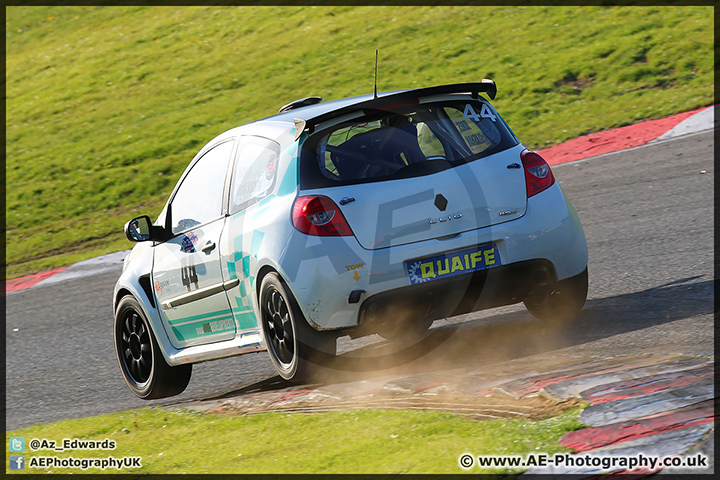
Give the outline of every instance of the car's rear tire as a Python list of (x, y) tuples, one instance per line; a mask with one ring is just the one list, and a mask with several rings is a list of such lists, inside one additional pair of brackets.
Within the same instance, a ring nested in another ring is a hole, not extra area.
[(261, 284), (259, 299), (263, 334), (271, 360), (280, 376), (286, 380), (303, 381), (314, 380), (335, 357), (337, 335), (333, 332), (316, 331), (307, 322), (285, 282), (276, 273), (272, 272), (264, 276)]
[(551, 283), (544, 287), (537, 290), (523, 301), (527, 309), (534, 317), (544, 320), (565, 320), (573, 317), (581, 311), (586, 301), (588, 290), (588, 271), (586, 267), (580, 274), (558, 282)]
[(190, 380), (193, 365), (189, 364), (171, 367), (164, 359), (148, 322), (138, 301), (133, 296), (126, 296), (121, 299), (116, 310), (114, 327), (115, 351), (125, 382), (133, 393), (140, 398), (147, 400), (169, 397), (179, 394), (186, 388)]

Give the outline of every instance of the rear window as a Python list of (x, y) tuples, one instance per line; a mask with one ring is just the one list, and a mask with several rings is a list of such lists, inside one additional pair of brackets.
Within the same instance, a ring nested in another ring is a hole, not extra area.
[(456, 101), (415, 105), (390, 111), (369, 112), (363, 117), (317, 132), (304, 143), (301, 162), (301, 188), (313, 188), (405, 178), (425, 175), (479, 159), (514, 146), (517, 142), (495, 110), (486, 102), (479, 100)]

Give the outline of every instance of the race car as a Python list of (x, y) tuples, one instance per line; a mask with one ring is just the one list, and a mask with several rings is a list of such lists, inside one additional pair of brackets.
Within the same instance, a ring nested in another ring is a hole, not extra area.
[(126, 259), (113, 295), (115, 349), (123, 376), (132, 393), (147, 400), (180, 394), (190, 382), (192, 364), (266, 349), (281, 378), (300, 382), (333, 361), (339, 336), (357, 337), (376, 333), (390, 340), (420, 339), (437, 319), (523, 301), (530, 313), (543, 320), (572, 317), (584, 307), (588, 288), (586, 239), (577, 213), (559, 186), (542, 156), (524, 147), (489, 101), (497, 95), (493, 80), (371, 94), (327, 102), (313, 96), (284, 105), (276, 115), (231, 129), (208, 142), (192, 159), (154, 223), (146, 214), (132, 219), (124, 226), (127, 239), (137, 243)]

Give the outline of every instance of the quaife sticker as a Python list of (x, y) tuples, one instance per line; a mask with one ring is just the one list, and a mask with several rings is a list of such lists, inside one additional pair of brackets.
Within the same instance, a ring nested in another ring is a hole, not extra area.
[(495, 244), (491, 244), (460, 251), (442, 254), (407, 263), (407, 271), (411, 284), (416, 284), (494, 267), (501, 265), (501, 259)]

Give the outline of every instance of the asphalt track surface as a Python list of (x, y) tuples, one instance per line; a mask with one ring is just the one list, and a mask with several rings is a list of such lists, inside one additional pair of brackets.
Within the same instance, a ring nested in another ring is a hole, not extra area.
[[(691, 135), (554, 167), (555, 176), (578, 211), (588, 240), (590, 289), (585, 309), (572, 323), (556, 328), (532, 318), (520, 304), (434, 323), (437, 329), (453, 329), (461, 319), (466, 346), (449, 350), (440, 345), (430, 354), (393, 369), (350, 374), (342, 380), (372, 377), (398, 371), (416, 373), (500, 362), (544, 353), (550, 357), (644, 353), (713, 356), (713, 176), (713, 131)], [(124, 384), (113, 352), (111, 293), (119, 271), (33, 288), (6, 296), (6, 405), (6, 429), (11, 430), (25, 426), (143, 406), (174, 403), (217, 396), (228, 392), (270, 388), (281, 384), (265, 352), (195, 365), (189, 388), (180, 396), (160, 401), (146, 402), (136, 399)], [(354, 348), (367, 349), (376, 336), (351, 342), (341, 339), (341, 352)]]

